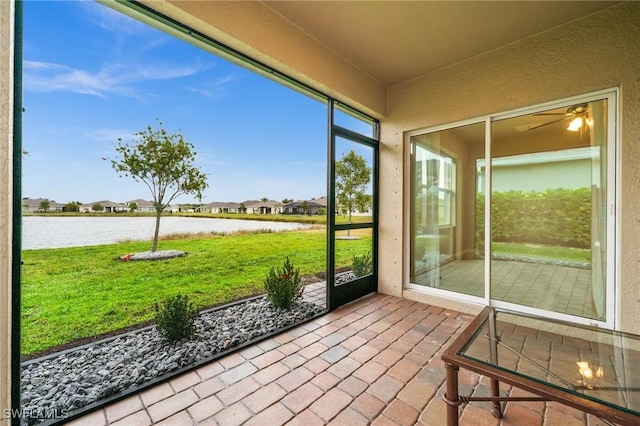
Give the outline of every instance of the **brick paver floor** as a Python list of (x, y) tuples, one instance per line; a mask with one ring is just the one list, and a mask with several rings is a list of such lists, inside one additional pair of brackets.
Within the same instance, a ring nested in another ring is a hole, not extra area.
[[(599, 318), (593, 305), (592, 270), (572, 266), (512, 261), (492, 260), (491, 294), (494, 299), (531, 307), (595, 319)], [(475, 296), (483, 297), (485, 291), (484, 278), (484, 260), (458, 260), (442, 265), (439, 272), (438, 288)], [(416, 278), (415, 282), (433, 286), (433, 272), (428, 272)]]
[[(439, 354), (472, 319), (471, 315), (375, 293), (292, 329), (215, 361), (70, 422), (73, 426), (86, 425), (264, 425), (428, 425), (441, 426), (445, 424), (445, 404), (442, 399), (446, 374)], [(556, 403), (532, 402), (508, 402), (503, 420), (492, 418), (487, 403), (471, 403), (460, 408), (460, 425), (531, 426), (605, 425), (600, 420)], [(462, 393), (488, 394), (488, 379), (461, 369), (460, 386)], [(501, 392), (522, 396), (525, 392), (502, 385)]]

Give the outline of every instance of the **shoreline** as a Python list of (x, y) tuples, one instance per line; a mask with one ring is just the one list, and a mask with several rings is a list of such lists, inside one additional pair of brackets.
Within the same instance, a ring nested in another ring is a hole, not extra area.
[[(114, 244), (131, 241), (148, 241), (152, 240), (155, 223), (155, 216), (128, 216), (118, 215), (100, 216), (66, 215), (24, 216), (22, 222), (22, 250), (66, 248)], [(177, 235), (220, 234), (224, 235), (239, 232), (279, 232), (309, 229), (316, 225), (294, 222), (270, 221), (259, 221), (247, 219), (228, 219), (168, 215), (161, 218), (159, 238)]]

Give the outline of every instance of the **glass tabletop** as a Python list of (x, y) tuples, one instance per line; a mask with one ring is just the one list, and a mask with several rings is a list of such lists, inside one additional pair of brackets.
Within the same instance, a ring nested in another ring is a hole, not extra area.
[(491, 310), (475, 333), (458, 352), (460, 356), (496, 367), (507, 372), (541, 383), (635, 414), (640, 416), (640, 336), (555, 321), (495, 310)]

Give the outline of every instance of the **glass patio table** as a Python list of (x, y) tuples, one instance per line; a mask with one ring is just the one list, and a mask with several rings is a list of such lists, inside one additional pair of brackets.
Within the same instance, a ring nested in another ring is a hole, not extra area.
[[(486, 307), (445, 351), (442, 356), (446, 370), (446, 391), (444, 399), (447, 404), (447, 426), (458, 426), (458, 408), (461, 404), (476, 401), (489, 401), (494, 417), (502, 417), (502, 402), (513, 401), (555, 401), (597, 416), (608, 424), (631, 425), (640, 425), (640, 336), (593, 327), (579, 325)], [(490, 381), (490, 396), (459, 395), (458, 380), (459, 367), (488, 377)], [(534, 395), (530, 397), (511, 397), (500, 394), (499, 386), (501, 382), (524, 390)]]

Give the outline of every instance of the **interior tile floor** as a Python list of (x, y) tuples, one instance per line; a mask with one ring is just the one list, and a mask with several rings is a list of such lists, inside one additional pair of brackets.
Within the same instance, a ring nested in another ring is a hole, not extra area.
[[(593, 302), (594, 298), (592, 287), (592, 270), (563, 265), (528, 263), (530, 262), (492, 260), (492, 297), (495, 299), (536, 308), (596, 319), (598, 315)], [(435, 280), (433, 271), (427, 272), (417, 277), (416, 281), (426, 283), (436, 282), (436, 287), (480, 297), (484, 296), (484, 260), (460, 260), (441, 265), (438, 275), (439, 279)]]
[[(439, 354), (472, 319), (472, 315), (379, 294), (373, 294), (284, 332), (72, 421), (70, 425), (269, 425), (438, 425), (445, 425), (445, 404), (442, 398), (445, 384), (445, 371)], [(599, 419), (556, 403), (534, 402), (508, 402), (503, 420), (492, 417), (487, 403), (474, 402), (460, 407), (460, 425), (542, 426), (605, 425)], [(463, 393), (487, 394), (489, 385), (484, 377), (461, 369), (460, 386)], [(316, 284), (307, 287), (307, 296), (322, 298), (324, 285)], [(502, 393), (522, 395), (522, 391), (502, 385)]]

